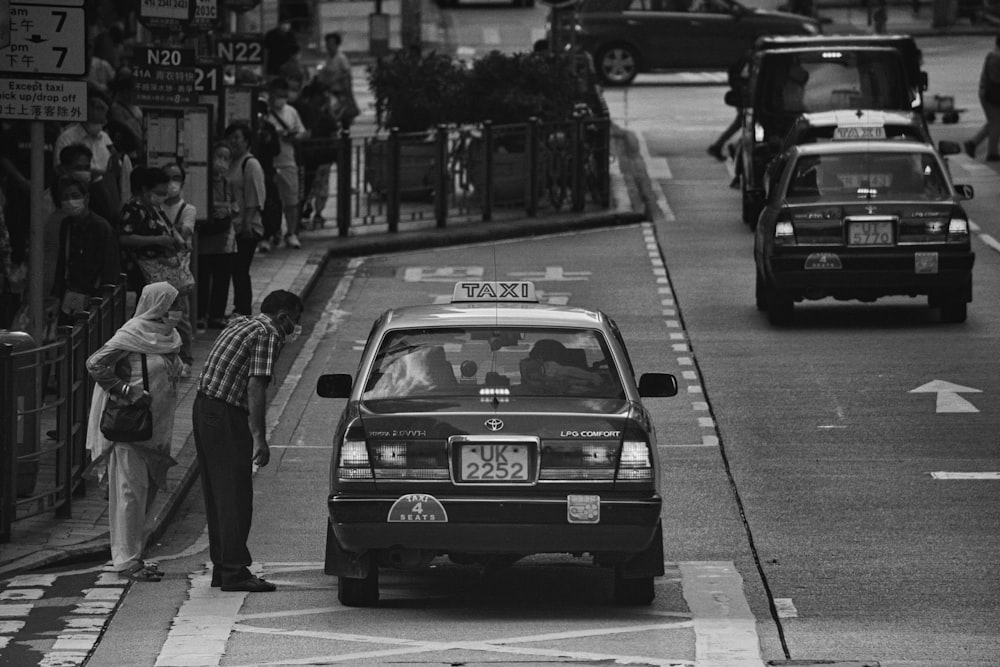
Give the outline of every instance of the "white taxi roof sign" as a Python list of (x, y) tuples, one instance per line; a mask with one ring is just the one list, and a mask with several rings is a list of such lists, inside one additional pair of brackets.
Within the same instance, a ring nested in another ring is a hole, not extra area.
[(513, 302), (530, 303), (537, 303), (534, 284), (530, 281), (461, 281), (455, 284), (451, 301), (452, 303), (475, 302), (500, 302), (509, 303)]
[(839, 125), (835, 128), (833, 136), (833, 141), (884, 140), (886, 137), (884, 125), (880, 124), (860, 124), (845, 124)]

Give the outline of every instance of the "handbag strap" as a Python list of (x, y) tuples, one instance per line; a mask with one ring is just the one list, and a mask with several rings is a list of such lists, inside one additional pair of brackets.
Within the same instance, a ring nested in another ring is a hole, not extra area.
[(149, 388), (148, 371), (147, 360), (147, 356), (144, 352), (141, 356), (141, 360), (143, 381), (143, 389), (148, 392)]

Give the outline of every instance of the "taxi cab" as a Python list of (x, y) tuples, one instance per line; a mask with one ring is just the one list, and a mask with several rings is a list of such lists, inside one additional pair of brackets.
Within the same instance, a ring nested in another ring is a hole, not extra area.
[(333, 374), (320, 377), (316, 392), (323, 397), (348, 399), (334, 434), (330, 475), (325, 573), (338, 576), (338, 599), (347, 606), (372, 606), (379, 600), (379, 568), (420, 569), (441, 555), (458, 564), (508, 565), (525, 556), (544, 553), (588, 555), (596, 565), (614, 568), (614, 599), (625, 604), (648, 604), (654, 598), (653, 579), (663, 573), (659, 457), (652, 419), (640, 398), (674, 396), (678, 388), (671, 374), (647, 373), (637, 378), (620, 332), (613, 320), (600, 311), (538, 303), (532, 282), (467, 282), (458, 282), (449, 304), (404, 307), (385, 311), (372, 328), (356, 375)]
[(974, 254), (971, 249), (968, 217), (960, 201), (973, 198), (972, 186), (952, 184), (941, 158), (931, 145), (913, 141), (844, 141), (795, 146), (777, 158), (770, 175), (766, 203), (755, 232), (756, 304), (774, 324), (788, 324), (796, 301), (828, 298), (869, 301), (888, 295), (926, 296), (931, 307), (939, 309), (942, 322), (964, 322), (971, 297)]

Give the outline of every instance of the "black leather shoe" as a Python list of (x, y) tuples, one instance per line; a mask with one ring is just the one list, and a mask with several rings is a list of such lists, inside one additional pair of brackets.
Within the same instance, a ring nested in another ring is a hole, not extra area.
[(214, 571), (211, 578), (211, 587), (215, 588), (219, 588), (221, 585), (221, 577), (218, 572)]
[(221, 590), (228, 592), (272, 592), (276, 590), (276, 586), (272, 583), (266, 581), (258, 577), (254, 576), (248, 579), (221, 585)]

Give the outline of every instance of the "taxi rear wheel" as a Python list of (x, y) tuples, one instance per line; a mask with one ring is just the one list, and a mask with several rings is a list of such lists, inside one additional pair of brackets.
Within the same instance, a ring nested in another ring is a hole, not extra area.
[(374, 606), (379, 601), (379, 586), (378, 567), (372, 562), (367, 576), (360, 579), (338, 576), (338, 599), (343, 606), (360, 607), (367, 607)]
[(772, 325), (779, 326), (790, 324), (792, 320), (794, 307), (794, 300), (791, 295), (780, 290), (771, 287), (766, 289), (765, 295), (767, 313), (769, 321)]
[(628, 605), (649, 605), (655, 597), (654, 584), (654, 577), (648, 576), (633, 578), (624, 578), (620, 567), (615, 567), (614, 598), (617, 603)]
[(755, 289), (755, 304), (758, 311), (767, 311), (766, 287), (764, 279), (759, 272), (756, 272)]

